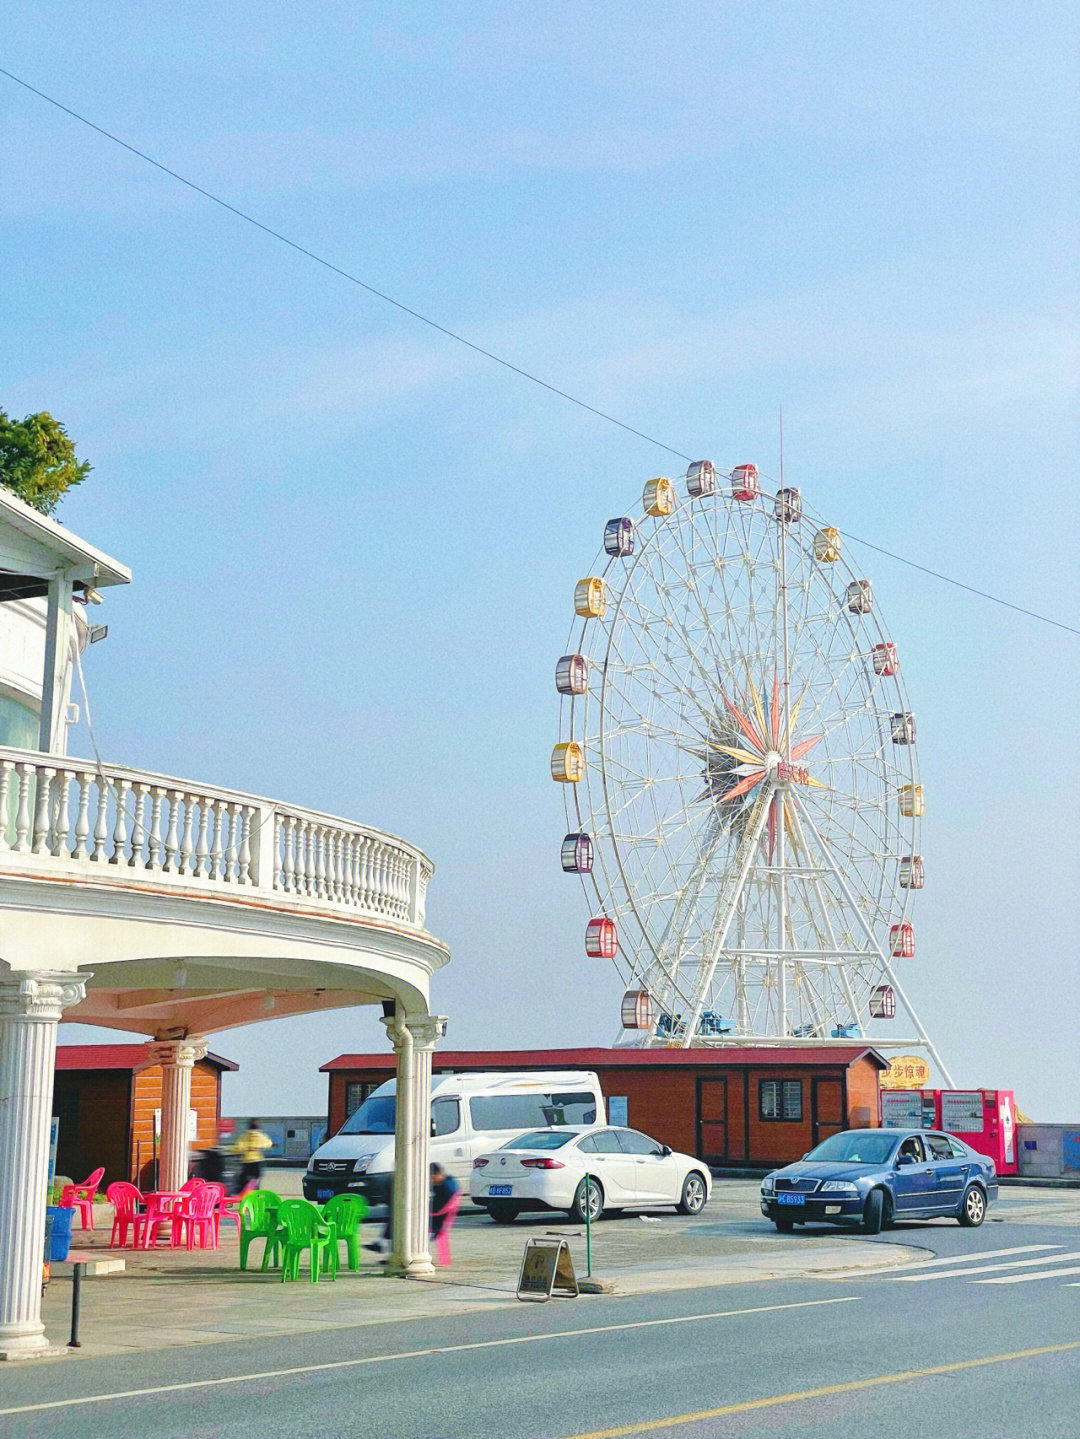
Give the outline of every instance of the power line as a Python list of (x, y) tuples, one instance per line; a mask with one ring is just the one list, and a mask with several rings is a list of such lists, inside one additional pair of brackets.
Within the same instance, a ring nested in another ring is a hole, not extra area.
[[(0, 74), (181, 184), (304, 257), (468, 349), (581, 409), (689, 463), (692, 457), (577, 397), (463, 336), (375, 287), (278, 231), (159, 161), (1, 66)], [(841, 530), (846, 537), (898, 562), (974, 595), (1070, 633), (1080, 635), (1080, 629), (1015, 604)]]

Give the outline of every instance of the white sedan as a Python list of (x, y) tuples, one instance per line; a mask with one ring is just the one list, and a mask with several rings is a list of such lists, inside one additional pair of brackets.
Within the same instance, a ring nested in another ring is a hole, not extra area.
[(496, 1223), (509, 1223), (524, 1209), (566, 1210), (577, 1220), (598, 1218), (604, 1210), (674, 1206), (686, 1214), (699, 1214), (708, 1200), (711, 1182), (708, 1168), (701, 1160), (675, 1151), (635, 1130), (602, 1126), (582, 1128), (561, 1127), (534, 1131), (518, 1136), (502, 1148), (475, 1158), (469, 1184), (472, 1201), (487, 1210)]

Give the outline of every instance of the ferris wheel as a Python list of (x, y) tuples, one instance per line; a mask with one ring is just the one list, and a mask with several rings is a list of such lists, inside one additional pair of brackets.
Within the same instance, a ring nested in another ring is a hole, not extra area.
[[(917, 765), (915, 720), (903, 686), (898, 647), (881, 624), (871, 584), (846, 566), (839, 531), (810, 517), (796, 488), (767, 493), (753, 464), (720, 475), (710, 461), (697, 461), (679, 484), (661, 476), (645, 484), (640, 513), (609, 520), (598, 561), (574, 591), (575, 620), (555, 677), (562, 708), (550, 773), (564, 788), (567, 823), (561, 869), (580, 875), (591, 905), (584, 944), (591, 957), (613, 960), (624, 980), (620, 1042), (644, 1044), (818, 1043), (864, 1035), (880, 1048), (920, 1047), (947, 1073), (898, 982), (896, 968), (916, 952), (910, 901), (925, 879), (918, 832), (925, 801)], [(890, 1038), (899, 1012), (915, 1034)]]

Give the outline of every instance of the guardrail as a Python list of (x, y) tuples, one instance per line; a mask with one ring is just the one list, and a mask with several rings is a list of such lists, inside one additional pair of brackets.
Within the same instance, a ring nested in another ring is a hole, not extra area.
[(112, 765), (0, 746), (0, 870), (41, 868), (88, 875), (110, 866), (126, 870), (126, 877), (216, 892), (250, 890), (295, 897), (326, 907), (378, 916), (424, 928), (426, 889), (434, 867), (421, 851), (392, 836), (343, 819), (249, 795)]

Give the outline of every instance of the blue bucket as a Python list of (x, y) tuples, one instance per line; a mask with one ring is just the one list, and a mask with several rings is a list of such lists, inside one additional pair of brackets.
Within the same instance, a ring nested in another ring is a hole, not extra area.
[(66, 1261), (71, 1244), (72, 1228), (75, 1211), (73, 1207), (59, 1206), (47, 1206), (47, 1214), (52, 1217), (52, 1222), (49, 1257), (52, 1262)]

